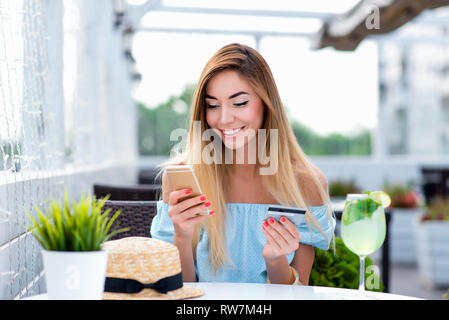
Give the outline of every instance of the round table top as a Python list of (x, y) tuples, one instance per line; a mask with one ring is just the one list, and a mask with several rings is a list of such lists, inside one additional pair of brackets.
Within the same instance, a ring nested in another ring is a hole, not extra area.
[[(393, 294), (366, 291), (366, 297), (360, 295), (359, 290), (337, 288), (310, 286), (269, 284), (249, 283), (228, 283), (206, 282), (200, 282), (190, 283), (188, 282), (183, 285), (201, 287), (204, 291), (204, 295), (191, 300), (357, 300), (365, 298), (379, 300), (420, 300), (420, 298)], [(26, 298), (36, 300), (47, 300), (46, 293)]]

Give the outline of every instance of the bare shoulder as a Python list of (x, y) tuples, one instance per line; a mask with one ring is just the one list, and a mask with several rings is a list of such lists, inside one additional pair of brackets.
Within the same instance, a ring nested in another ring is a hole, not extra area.
[[(321, 194), (320, 189), (327, 194), (328, 192), (328, 184), (327, 179), (323, 172), (319, 168), (312, 164), (312, 171), (304, 172), (298, 176), (299, 184), (303, 189), (307, 204), (311, 206), (320, 206), (324, 204), (324, 200)], [(320, 185), (316, 185), (314, 177), (318, 179)]]
[[(162, 188), (161, 186), (162, 192), (162, 198), (165, 203), (168, 203), (170, 193), (173, 191), (173, 187), (172, 187), (168, 178), (165, 169), (162, 176)], [(178, 163), (174, 164), (169, 164), (172, 166), (177, 166), (184, 165), (184, 163)]]
[(319, 168), (312, 164), (312, 166), (314, 170), (315, 174), (318, 178), (322, 186), (327, 193), (328, 185), (327, 179), (326, 177), (322, 171)]

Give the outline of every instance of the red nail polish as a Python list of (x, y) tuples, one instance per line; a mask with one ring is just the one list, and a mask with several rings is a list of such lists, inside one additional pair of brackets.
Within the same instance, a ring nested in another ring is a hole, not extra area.
[(187, 194), (187, 195), (191, 193), (192, 191), (190, 189), (186, 189), (188, 190), (185, 190), (185, 194)]
[(204, 195), (200, 197), (201, 202), (202, 201), (206, 200), (206, 195), (205, 197)]
[(210, 202), (206, 202), (204, 205), (207, 207), (211, 206), (211, 202), (209, 201)]
[(215, 211), (213, 210), (211, 210), (209, 214), (210, 215), (214, 214)]
[(274, 219), (273, 218), (269, 218), (268, 222), (271, 224), (274, 224)]
[(286, 222), (286, 218), (285, 217), (281, 217), (280, 220), (281, 222), (285, 223)]
[(266, 227), (268, 226), (268, 224), (266, 220), (263, 221), (263, 226)]

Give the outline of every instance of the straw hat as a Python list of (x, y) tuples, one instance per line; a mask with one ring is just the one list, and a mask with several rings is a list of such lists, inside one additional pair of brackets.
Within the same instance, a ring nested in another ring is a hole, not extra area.
[(129, 237), (116, 240), (108, 241), (103, 244), (102, 248), (108, 252), (108, 261), (106, 275), (105, 289), (103, 298), (107, 300), (118, 299), (130, 300), (135, 299), (182, 299), (196, 297), (203, 294), (203, 290), (199, 288), (191, 286), (183, 286), (182, 280), (181, 267), (178, 250), (174, 245), (154, 238), (136, 237)]

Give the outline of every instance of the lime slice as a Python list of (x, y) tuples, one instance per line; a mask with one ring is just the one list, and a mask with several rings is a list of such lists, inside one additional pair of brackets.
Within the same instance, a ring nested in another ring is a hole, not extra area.
[(391, 199), (389, 195), (386, 193), (382, 191), (375, 191), (369, 193), (369, 198), (370, 198), (377, 202), (381, 203), (384, 208), (388, 207), (391, 203)]

